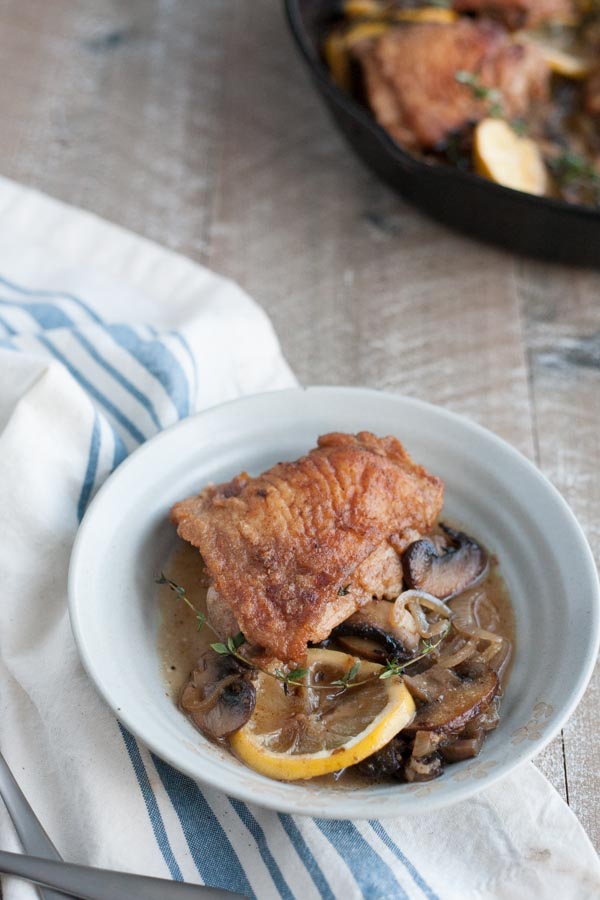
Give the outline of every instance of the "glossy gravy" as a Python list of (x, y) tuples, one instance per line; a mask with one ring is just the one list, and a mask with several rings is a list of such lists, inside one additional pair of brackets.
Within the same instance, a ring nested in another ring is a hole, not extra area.
[[(206, 626), (198, 632), (194, 612), (165, 585), (158, 587), (158, 601), (161, 618), (158, 639), (158, 650), (167, 693), (176, 704), (182, 689), (201, 656), (218, 639)], [(485, 592), (485, 598), (479, 603), (478, 612), (482, 628), (497, 633), (511, 642), (514, 656), (515, 628), (514, 616), (506, 586), (500, 573), (497, 560), (491, 556), (491, 564), (486, 578), (477, 585), (477, 590)], [(179, 541), (164, 568), (168, 577), (185, 588), (188, 597), (197, 610), (206, 613), (206, 598), (207, 588), (204, 582), (201, 559), (198, 550), (183, 541)], [(351, 788), (372, 783), (355, 772), (348, 771), (313, 780), (324, 785)], [(502, 683), (506, 683), (510, 670), (510, 661), (503, 673)]]

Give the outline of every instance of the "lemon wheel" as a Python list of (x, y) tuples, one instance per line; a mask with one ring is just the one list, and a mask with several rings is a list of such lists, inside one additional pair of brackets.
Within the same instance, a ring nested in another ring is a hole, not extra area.
[(474, 158), (475, 168), (478, 173), (501, 185), (536, 195), (542, 195), (547, 191), (548, 179), (546, 168), (540, 151), (536, 143), (529, 138), (521, 137), (503, 120), (492, 118), (486, 118), (479, 122), (474, 131)]
[(536, 36), (535, 32), (516, 33), (515, 39), (518, 43), (534, 45), (552, 72), (563, 77), (573, 79), (583, 79), (589, 76), (594, 66), (594, 58), (577, 46), (574, 29), (567, 29), (566, 33), (571, 39), (553, 42), (542, 36)]
[(258, 676), (256, 705), (251, 719), (230, 738), (232, 748), (238, 757), (251, 768), (274, 779), (285, 780), (307, 779), (338, 771), (361, 761), (384, 746), (414, 718), (415, 704), (401, 678), (396, 676), (383, 680), (378, 677), (382, 670), (381, 666), (362, 660), (353, 680), (367, 683), (345, 690), (339, 686), (323, 687), (343, 678), (359, 661), (354, 657), (337, 651), (313, 649), (308, 651), (306, 685), (289, 687), (287, 694), (280, 683), (263, 673)]

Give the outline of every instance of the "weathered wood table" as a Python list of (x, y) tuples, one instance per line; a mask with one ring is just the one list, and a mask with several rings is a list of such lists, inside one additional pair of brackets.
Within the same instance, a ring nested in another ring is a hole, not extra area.
[[(600, 547), (600, 274), (522, 260), (456, 235), (419, 214), (372, 177), (348, 152), (314, 94), (293, 47), (277, 0), (28, 0), (0, 0), (0, 111), (0, 173), (82, 206), (204, 263), (240, 282), (270, 313), (292, 366), (303, 383), (361, 384), (417, 396), (451, 408), (488, 426), (536, 462), (569, 500), (598, 554)], [(600, 735), (597, 728), (600, 682), (598, 674), (565, 730), (536, 761), (582, 821), (596, 845), (600, 847)]]

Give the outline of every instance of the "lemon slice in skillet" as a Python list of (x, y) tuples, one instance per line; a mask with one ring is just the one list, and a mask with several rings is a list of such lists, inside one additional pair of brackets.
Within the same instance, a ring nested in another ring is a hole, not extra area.
[(474, 158), (475, 168), (478, 173), (501, 185), (536, 195), (543, 195), (547, 189), (548, 180), (546, 168), (540, 151), (536, 143), (529, 138), (521, 137), (503, 120), (492, 118), (485, 118), (476, 125), (474, 136)]
[(569, 28), (558, 31), (557, 37), (534, 31), (518, 32), (514, 35), (514, 39), (517, 43), (528, 44), (535, 46), (552, 72), (569, 79), (584, 79), (590, 74), (594, 66), (594, 58), (590, 53), (577, 44), (575, 29)]
[(459, 16), (453, 9), (442, 7), (431, 6), (411, 9), (397, 10), (394, 15), (394, 21), (401, 22), (450, 24), (456, 22)]
[(358, 661), (355, 657), (332, 650), (310, 649), (305, 663), (309, 671), (306, 680), (308, 686), (292, 687), (285, 693), (281, 684), (266, 674), (258, 675), (256, 707), (250, 720), (230, 738), (231, 747), (238, 757), (250, 767), (264, 775), (281, 780), (307, 779), (337, 771), (361, 761), (385, 745), (414, 718), (415, 705), (401, 678), (395, 676), (381, 681), (378, 676), (382, 670), (381, 666), (363, 660), (354, 677), (355, 682), (366, 680), (366, 684), (345, 690), (335, 686), (324, 690), (309, 685), (322, 686), (343, 678)]
[(392, 21), (427, 22), (433, 22), (450, 23), (456, 21), (458, 15), (455, 11), (445, 7), (437, 6), (430, 6), (402, 9), (390, 8), (389, 4), (383, 3), (376, 0), (346, 0), (343, 9), (347, 18), (375, 18), (379, 16)]

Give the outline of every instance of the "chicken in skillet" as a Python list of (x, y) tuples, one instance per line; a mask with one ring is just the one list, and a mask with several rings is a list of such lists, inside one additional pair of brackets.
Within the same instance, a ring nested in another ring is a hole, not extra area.
[[(443, 144), (449, 134), (485, 117), (489, 110), (484, 93), (493, 89), (502, 98), (503, 109), (507, 116), (518, 118), (527, 114), (533, 101), (544, 99), (547, 95), (550, 72), (536, 46), (513, 43), (504, 28), (490, 21), (476, 22), (465, 18), (450, 24), (426, 23), (389, 30), (376, 41), (361, 42), (355, 51), (363, 67), (368, 101), (379, 123), (398, 141), (408, 148), (434, 148)], [(456, 72), (467, 72), (477, 79), (478, 91), (456, 79)]]

